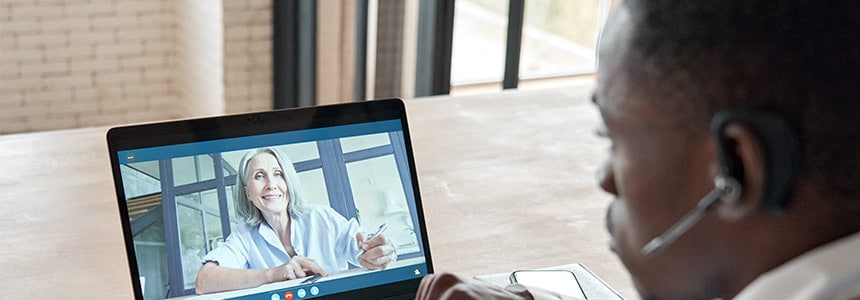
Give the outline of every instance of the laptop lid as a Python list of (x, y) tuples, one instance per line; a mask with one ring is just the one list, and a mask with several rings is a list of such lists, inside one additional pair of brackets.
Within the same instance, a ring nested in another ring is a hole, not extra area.
[[(424, 275), (433, 271), (404, 105), (398, 98), (363, 102), (117, 127), (108, 130), (107, 139), (134, 293), (137, 299), (163, 299), (195, 295), (197, 274), (205, 262), (217, 262), (219, 267), (244, 270), (276, 268), (296, 255), (314, 260), (329, 276), (294, 279), (203, 295), (199, 298), (273, 299), (346, 298), (411, 298)], [(394, 259), (384, 269), (372, 270), (361, 264), (358, 233), (365, 237), (384, 236)], [(286, 248), (265, 216), (283, 210), (276, 205), (288, 206), (291, 236)], [(260, 174), (253, 174), (257, 152), (276, 157), (277, 166)], [(254, 183), (257, 178), (264, 181), (263, 187)], [(258, 214), (255, 225), (253, 215), (255, 208)]]

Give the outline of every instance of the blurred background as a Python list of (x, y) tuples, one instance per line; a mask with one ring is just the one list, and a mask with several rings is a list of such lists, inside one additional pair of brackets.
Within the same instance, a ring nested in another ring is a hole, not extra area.
[(415, 98), (446, 94), (457, 95), (500, 92), (504, 89), (531, 89), (566, 86), (573, 82), (593, 80), (598, 34), (612, 4), (607, 0), (311, 0), (282, 1), (258, 0), (213, 1), (53, 0), (0, 0), (0, 134), (6, 134), (146, 122), (391, 97)]

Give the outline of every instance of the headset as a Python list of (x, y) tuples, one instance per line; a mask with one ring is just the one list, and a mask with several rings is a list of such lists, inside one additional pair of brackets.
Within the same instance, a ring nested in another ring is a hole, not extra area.
[(715, 188), (701, 199), (694, 208), (661, 235), (654, 238), (640, 250), (645, 257), (655, 255), (671, 244), (701, 220), (708, 211), (718, 203), (732, 203), (738, 201), (742, 194), (745, 175), (742, 163), (736, 151), (736, 142), (725, 134), (726, 127), (731, 124), (738, 124), (751, 131), (762, 145), (765, 162), (765, 177), (763, 189), (762, 208), (771, 213), (779, 215), (786, 210), (792, 197), (792, 185), (799, 167), (800, 155), (800, 145), (796, 134), (786, 118), (777, 113), (745, 110), (725, 110), (716, 114), (711, 120), (710, 131), (715, 138), (722, 171), (715, 179)]

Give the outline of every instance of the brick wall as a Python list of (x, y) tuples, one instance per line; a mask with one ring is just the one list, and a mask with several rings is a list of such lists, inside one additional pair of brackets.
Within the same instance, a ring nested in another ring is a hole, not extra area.
[(222, 114), (224, 112), (223, 55), (223, 36), (222, 7), (219, 1), (180, 0), (176, 2), (176, 64), (175, 77), (180, 106), (184, 116), (198, 116)]
[(67, 0), (42, 1), (21, 0), (0, 0), (0, 134), (142, 122), (225, 113), (267, 109), (271, 107), (271, 1), (248, 0), (216, 2), (155, 0), (151, 1), (114, 0), (107, 1)]
[(237, 113), (272, 109), (272, 73), (272, 13), (271, 0), (251, 0), (233, 1), (224, 1), (224, 77), (226, 113)]
[(316, 0), (317, 9), (316, 38), (317, 45), (316, 62), (317, 66), (316, 98), (318, 104), (329, 104), (353, 100), (355, 68), (356, 36), (356, 5), (354, 0)]

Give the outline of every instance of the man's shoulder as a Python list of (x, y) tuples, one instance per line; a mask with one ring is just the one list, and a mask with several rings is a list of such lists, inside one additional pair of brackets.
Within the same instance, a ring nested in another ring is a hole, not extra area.
[[(856, 254), (860, 246), (860, 232), (858, 232), (814, 249), (762, 275), (741, 292), (736, 299), (759, 299), (766, 295), (778, 298), (785, 298), (798, 295), (810, 295), (812, 299), (843, 299), (855, 297), (860, 297), (860, 257)], [(782, 294), (786, 297), (778, 297)]]

